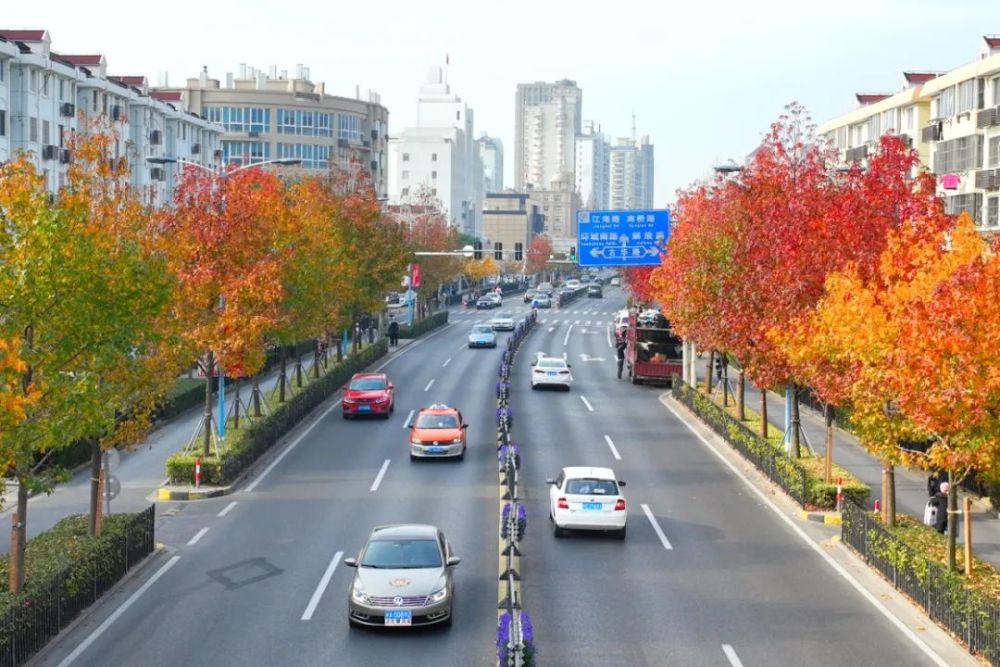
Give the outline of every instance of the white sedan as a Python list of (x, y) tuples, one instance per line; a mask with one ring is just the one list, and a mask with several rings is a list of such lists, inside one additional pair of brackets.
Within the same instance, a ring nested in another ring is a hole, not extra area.
[(514, 331), (515, 327), (515, 321), (513, 316), (509, 313), (499, 313), (492, 318), (490, 322), (491, 326), (494, 331)]
[(555, 537), (561, 537), (565, 530), (582, 530), (613, 531), (617, 538), (626, 539), (626, 502), (621, 490), (626, 483), (617, 479), (613, 470), (599, 467), (565, 467), (557, 478), (546, 480), (550, 487), (550, 505), (549, 514)]
[(532, 364), (531, 385), (533, 390), (540, 386), (557, 386), (564, 387), (568, 392), (573, 382), (573, 378), (569, 369), (570, 365), (563, 359), (559, 357), (552, 357), (541, 356)]

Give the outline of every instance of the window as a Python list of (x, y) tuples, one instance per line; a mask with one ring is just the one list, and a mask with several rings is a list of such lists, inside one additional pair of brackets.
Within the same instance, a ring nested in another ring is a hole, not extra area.
[[(58, 145), (63, 148), (65, 144), (65, 126), (60, 124), (58, 127)], [(118, 153), (116, 146), (116, 157)], [(116, 145), (117, 147), (117, 140)]]
[(403, 153), (402, 157), (402, 161), (406, 162), (409, 161), (410, 157), (411, 156), (407, 153)]
[(436, 196), (437, 192), (437, 190), (436, 188), (432, 188), (431, 190), (431, 194), (432, 196)]
[(1000, 106), (1000, 77), (996, 77), (992, 79), (992, 105), (996, 106)]
[(5, 77), (6, 61), (0, 58), (0, 82), (5, 82)]
[(935, 149), (933, 161), (933, 172), (939, 174), (967, 171), (978, 168), (982, 163), (983, 143), (983, 135), (972, 135), (938, 143)]
[(38, 123), (37, 119), (33, 117), (29, 119), (29, 140), (32, 142), (38, 142)]
[(994, 196), (987, 199), (987, 214), (986, 227), (995, 227), (1000, 226), (1000, 196)]
[(29, 91), (36, 92), (38, 87), (38, 73), (34, 70), (29, 70)]
[(435, 162), (437, 161), (437, 153), (432, 153), (431, 160)]
[(50, 143), (50, 121), (46, 120), (43, 120), (42, 127), (42, 133), (41, 142), (46, 144)]
[(6, 136), (6, 110), (0, 110), (0, 136)]
[(207, 119), (212, 122), (221, 123), (228, 132), (265, 133), (270, 131), (270, 109), (250, 107), (206, 107)]
[(938, 112), (937, 115), (940, 118), (948, 118), (955, 115), (955, 87), (950, 87), (941, 91), (941, 93), (938, 98), (937, 105)]
[(975, 103), (975, 79), (969, 79), (958, 84), (957, 89), (957, 113), (963, 113), (971, 111), (974, 107)]
[(47, 96), (49, 95), (49, 83), (50, 75), (47, 73), (43, 73), (41, 79), (41, 91), (42, 95)]
[(409, 171), (405, 170), (403, 171), (402, 172), (402, 178), (403, 180), (407, 180), (409, 177)]
[(437, 177), (437, 171), (432, 171), (431, 173), (431, 177), (432, 179), (436, 179)]
[(876, 114), (870, 117), (867, 124), (868, 131), (867, 134), (867, 141), (876, 141), (881, 135), (881, 131), (880, 116)]
[(92, 112), (97, 112), (98, 108), (98, 91), (93, 89), (92, 94)]
[(1000, 166), (1000, 136), (992, 137), (989, 142), (988, 167), (996, 167)]
[(104, 93), (101, 94), (102, 108), (102, 113), (107, 116), (108, 113), (108, 95)]
[(261, 162), (270, 158), (270, 143), (258, 141), (222, 141), (223, 163), (239, 166)]
[(409, 187), (405, 187), (403, 188), (402, 189), (401, 194), (404, 198), (405, 197), (409, 195)]
[(964, 211), (968, 213), (974, 220), (978, 226), (981, 222), (981, 213), (982, 195), (978, 193), (972, 193), (968, 194), (945, 197), (944, 202), (945, 213), (952, 215), (957, 215)]
[(65, 96), (65, 80), (61, 78), (58, 81), (58, 97), (60, 101), (63, 101)]
[(915, 107), (910, 107), (905, 110), (904, 115), (904, 129), (910, 130), (914, 128)]

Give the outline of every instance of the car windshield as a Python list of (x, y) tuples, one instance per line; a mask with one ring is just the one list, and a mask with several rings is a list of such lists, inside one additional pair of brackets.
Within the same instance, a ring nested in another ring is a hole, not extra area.
[(397, 540), (376, 540), (369, 542), (360, 565), (366, 567), (385, 569), (401, 569), (441, 567), (442, 563), (440, 549), (436, 540), (430, 539), (401, 539)]
[(443, 415), (429, 414), (421, 414), (418, 418), (416, 424), (416, 428), (431, 429), (449, 429), (456, 428), (459, 424), (456, 416), (448, 414)]
[(361, 378), (352, 380), (349, 386), (350, 390), (368, 391), (381, 390), (385, 388), (385, 381), (380, 378)]
[(500, 313), (493, 317), (494, 320), (505, 320), (512, 319), (512, 315), (508, 313)]
[(472, 333), (481, 334), (492, 334), (492, 329), (487, 325), (475, 325), (472, 329)]
[(566, 494), (589, 495), (618, 495), (618, 485), (614, 480), (600, 479), (569, 479), (566, 484)]
[(538, 362), (537, 366), (541, 368), (560, 369), (565, 369), (566, 365), (565, 361), (558, 359), (543, 359)]

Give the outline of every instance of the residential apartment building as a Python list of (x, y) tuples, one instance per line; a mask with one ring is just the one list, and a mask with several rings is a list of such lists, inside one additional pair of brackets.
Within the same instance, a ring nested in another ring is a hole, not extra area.
[(572, 174), (576, 165), (575, 151), (577, 135), (581, 133), (582, 91), (572, 80), (561, 80), (554, 83), (539, 82), (527, 84), (518, 84), (515, 103), (515, 154), (514, 187), (518, 189), (545, 188), (556, 178), (567, 172)]
[(504, 251), (504, 261), (513, 260), (513, 253), (517, 243), (521, 243), (523, 252), (527, 252), (530, 242), (534, 235), (543, 233), (544, 225), (544, 216), (541, 211), (541, 205), (534, 197), (534, 193), (502, 192), (504, 193), (488, 193), (484, 199), (483, 220), (483, 237), (486, 241), (486, 249), (494, 247), (496, 243), (501, 243)]
[(859, 108), (822, 124), (818, 130), (840, 151), (844, 161), (864, 163), (882, 135), (890, 132), (904, 137), (905, 142), (919, 152), (921, 162), (937, 176), (939, 193), (943, 196), (946, 211), (953, 214), (966, 210), (983, 230), (1000, 229), (1000, 37), (985, 36), (982, 40), (977, 58), (974, 62), (947, 72), (905, 72), (902, 90), (894, 94), (857, 94)]
[(589, 210), (601, 210), (609, 208), (610, 192), (610, 146), (606, 136), (600, 131), (600, 125), (592, 121), (585, 121), (580, 134), (576, 137), (575, 162), (575, 185), (582, 208)]
[(438, 200), (450, 224), (475, 237), (481, 230), (480, 220), (483, 192), (483, 169), (477, 142), (473, 137), (474, 119), (473, 112), (449, 86), (440, 67), (432, 67), (419, 93), (417, 126), (403, 129), (398, 136), (390, 137), (388, 145), (388, 197), (391, 204), (399, 204), (426, 196)]
[(294, 77), (289, 77), (288, 72), (271, 65), (268, 72), (241, 64), (237, 73), (226, 73), (225, 84), (211, 77), (205, 68), (197, 77), (187, 79), (185, 87), (156, 87), (153, 95), (178, 99), (195, 113), (224, 128), (221, 143), (224, 164), (242, 165), (287, 158), (301, 160), (297, 168), (313, 172), (327, 171), (334, 167), (347, 171), (363, 170), (368, 173), (379, 197), (386, 195), (387, 141), (388, 110), (380, 103), (379, 95), (370, 91), (363, 99), (358, 87), (353, 98), (326, 94), (324, 83), (310, 81), (308, 67), (297, 65)]
[(484, 194), (502, 192), (504, 188), (504, 154), (502, 140), (483, 133), (477, 141), (477, 146), (479, 157), (483, 170), (483, 187), (482, 191)]
[[(173, 184), (161, 166), (148, 162), (149, 157), (185, 157), (207, 166), (218, 166), (217, 144), (222, 128), (186, 111), (181, 105), (158, 99), (149, 92), (143, 77), (109, 75), (106, 59), (100, 54), (60, 54), (51, 49), (51, 36), (44, 30), (0, 30), (0, 154), (0, 159), (8, 159), (17, 150), (31, 155), (51, 192), (65, 184), (66, 174), (73, 157), (68, 147), (72, 133), (88, 131), (99, 118), (105, 121), (118, 137), (108, 158), (127, 160), (131, 182), (150, 205), (160, 205), (170, 200)], [(165, 144), (163, 138), (168, 129), (200, 143), (196, 154), (189, 143), (186, 151), (170, 153), (176, 147)]]
[(639, 142), (634, 138), (620, 138), (610, 150), (610, 191), (609, 196), (611, 209), (653, 209), (654, 179), (654, 160), (653, 145), (649, 142), (649, 138), (646, 134)]
[(539, 203), (544, 220), (543, 232), (549, 237), (555, 252), (567, 252), (570, 247), (576, 245), (577, 229), (577, 212), (580, 207), (580, 201), (574, 185), (574, 178), (572, 172), (565, 172), (551, 181), (547, 189), (529, 189), (530, 196)]

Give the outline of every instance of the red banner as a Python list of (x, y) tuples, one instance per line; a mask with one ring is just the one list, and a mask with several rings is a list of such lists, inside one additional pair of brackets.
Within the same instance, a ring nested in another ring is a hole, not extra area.
[(415, 289), (420, 287), (421, 278), (420, 271), (420, 265), (414, 262), (411, 266), (411, 279), (410, 284), (411, 288)]

